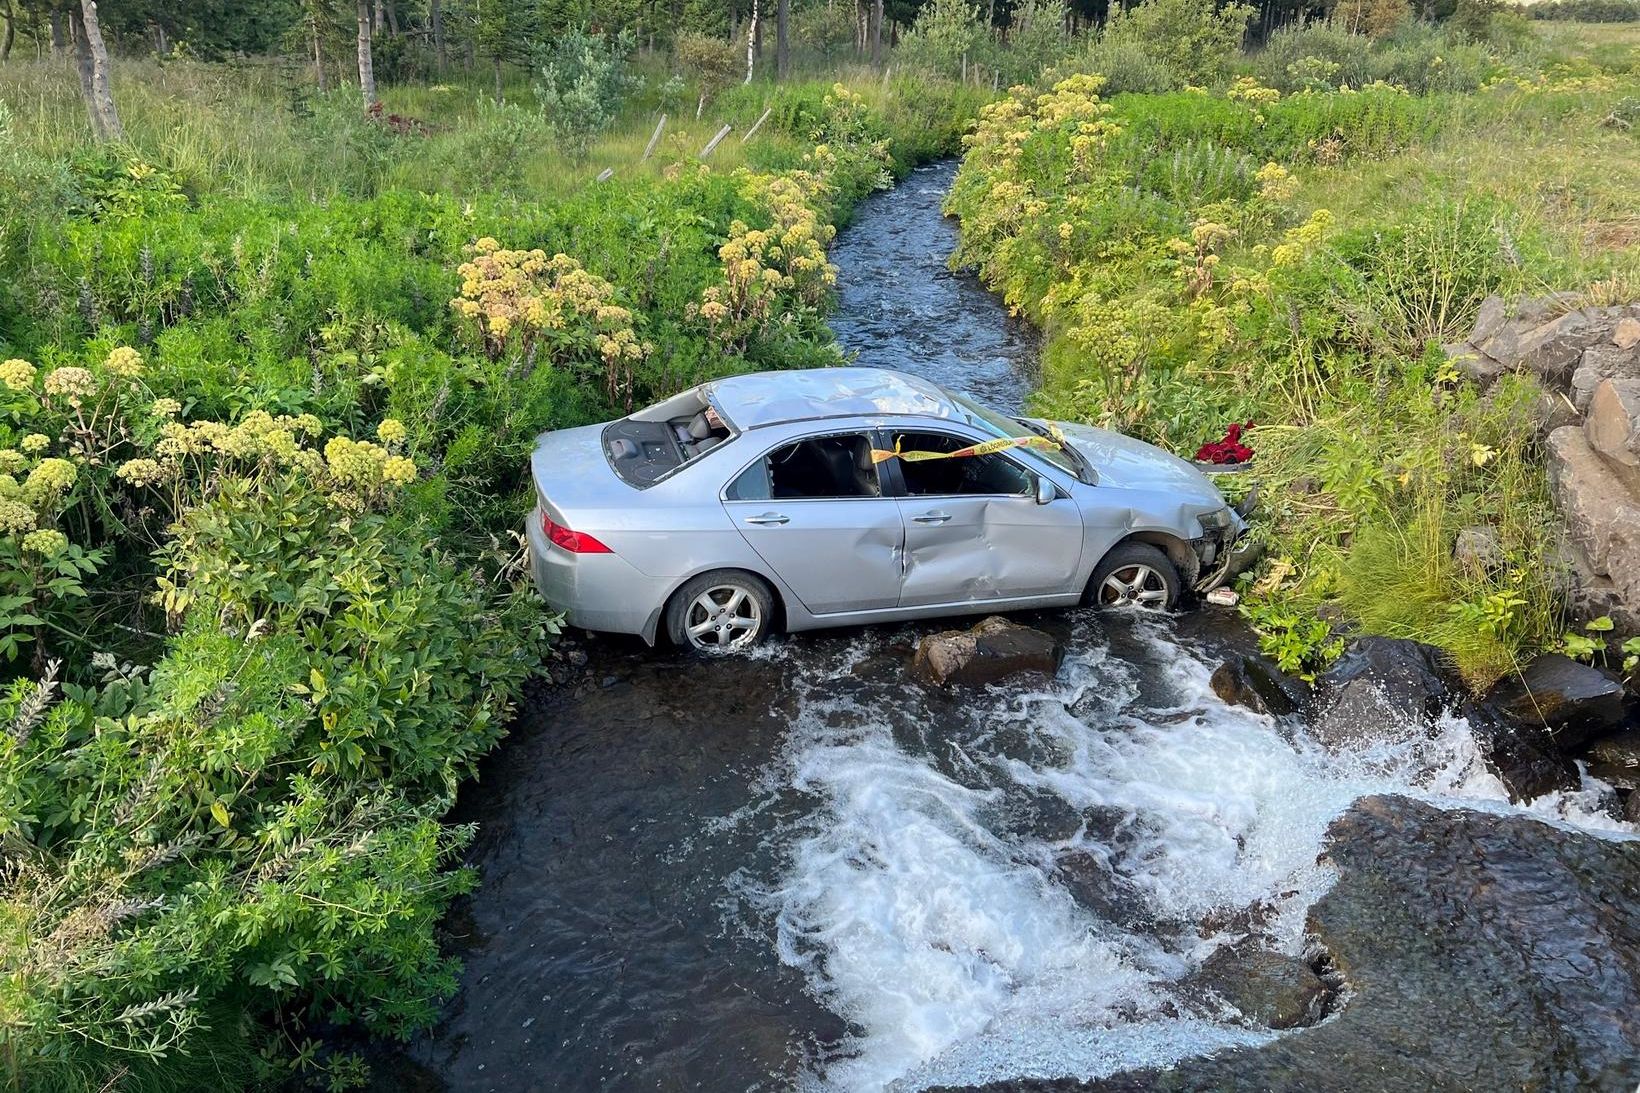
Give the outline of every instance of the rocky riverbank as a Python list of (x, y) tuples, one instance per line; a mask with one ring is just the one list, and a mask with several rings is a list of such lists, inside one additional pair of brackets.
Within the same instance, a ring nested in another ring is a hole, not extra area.
[(1508, 371), (1533, 375), (1545, 389), (1539, 417), (1555, 499), (1567, 522), (1566, 564), (1572, 610), (1584, 618), (1608, 616), (1624, 634), (1640, 634), (1640, 303), (1602, 307), (1579, 307), (1577, 298), (1555, 295), (1510, 303), (1496, 296), (1484, 301), (1468, 339), (1446, 349), (1459, 369), (1485, 389)]
[(1307, 923), (1325, 963), (1347, 994), (1336, 1017), (1264, 1045), (1181, 1062), (1173, 1069), (1129, 1071), (1098, 1081), (1020, 1080), (981, 1086), (991, 1093), (1213, 1089), (1410, 1091), (1504, 1089), (1632, 1091), (1640, 1080), (1640, 844), (1598, 840), (1522, 817), (1442, 808), (1401, 797), (1364, 797), (1331, 826), (1324, 855), (1340, 873), (1337, 885), (1311, 908)]

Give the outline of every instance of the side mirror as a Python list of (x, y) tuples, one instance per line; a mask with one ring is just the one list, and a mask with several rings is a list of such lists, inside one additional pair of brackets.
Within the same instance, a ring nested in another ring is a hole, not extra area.
[(1053, 483), (1044, 476), (1036, 476), (1035, 499), (1040, 506), (1053, 502), (1059, 496), (1057, 488)]

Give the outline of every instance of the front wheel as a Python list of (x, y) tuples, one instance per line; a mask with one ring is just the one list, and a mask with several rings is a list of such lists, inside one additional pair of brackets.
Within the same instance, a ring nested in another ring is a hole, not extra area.
[(1160, 549), (1143, 542), (1131, 542), (1117, 546), (1100, 562), (1089, 582), (1087, 602), (1100, 609), (1127, 607), (1164, 611), (1175, 607), (1181, 593), (1182, 583), (1176, 567)]
[(766, 582), (753, 574), (734, 570), (717, 570), (699, 575), (684, 584), (674, 596), (667, 608), (666, 623), (668, 635), (675, 644), (709, 654), (719, 654), (749, 648), (759, 643), (768, 633), (773, 613), (773, 595)]

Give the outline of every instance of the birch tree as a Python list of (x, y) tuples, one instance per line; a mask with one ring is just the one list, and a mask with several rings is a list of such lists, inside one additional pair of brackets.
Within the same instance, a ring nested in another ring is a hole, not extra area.
[(357, 0), (357, 51), (359, 75), (361, 91), (367, 109), (377, 103), (378, 99), (373, 67), (371, 14), (369, 0)]
[(123, 142), (126, 136), (111, 94), (110, 60), (102, 34), (95, 0), (81, 0), (80, 6), (73, 14), (77, 36), (77, 60), (82, 89), (94, 135), (98, 141)]

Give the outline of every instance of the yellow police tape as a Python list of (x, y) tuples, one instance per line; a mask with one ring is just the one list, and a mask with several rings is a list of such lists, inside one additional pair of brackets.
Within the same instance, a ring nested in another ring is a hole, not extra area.
[(958, 458), (987, 455), (1013, 448), (1034, 448), (1040, 450), (1053, 451), (1062, 449), (1066, 443), (1063, 434), (1056, 425), (1049, 423), (1052, 439), (1039, 436), (1013, 437), (1001, 437), (979, 443), (951, 452), (941, 452), (914, 450), (908, 451), (902, 450), (898, 439), (894, 450), (871, 449), (873, 464), (895, 459), (910, 462)]

